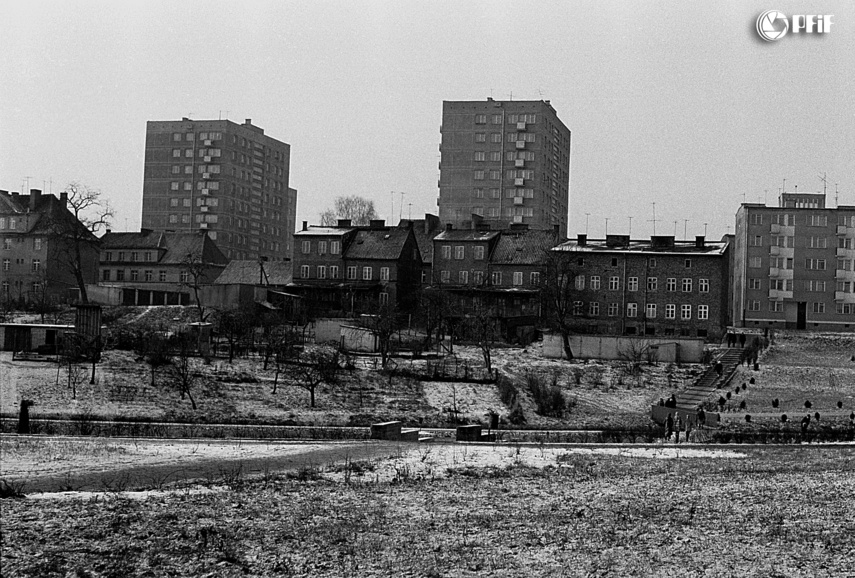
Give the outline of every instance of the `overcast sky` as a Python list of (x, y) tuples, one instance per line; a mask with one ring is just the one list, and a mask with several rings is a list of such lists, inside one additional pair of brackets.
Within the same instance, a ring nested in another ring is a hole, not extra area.
[[(0, 188), (18, 191), (27, 187), (59, 191), (72, 179), (101, 190), (117, 209), (115, 229), (139, 228), (146, 120), (227, 119), (240, 123), (249, 117), (268, 135), (291, 144), (291, 186), (298, 190), (297, 221), (318, 222), (318, 215), (338, 195), (358, 194), (373, 199), (382, 217), (404, 217), (435, 213), (442, 100), (548, 99), (572, 134), (569, 232), (603, 236), (607, 222), (609, 233), (627, 233), (631, 216), (633, 238), (652, 234), (654, 202), (657, 234), (706, 234), (716, 238), (733, 230), (734, 215), (741, 201), (774, 203), (785, 178), (787, 190), (821, 190), (820, 173), (828, 173), (830, 205), (837, 185), (841, 204), (855, 205), (855, 2), (732, 0), (728, 2), (440, 2), (369, 2), (4, 2), (0, 59)], [(834, 14), (831, 33), (790, 35), (776, 42), (761, 42), (753, 29), (757, 15), (769, 8), (792, 14)]]

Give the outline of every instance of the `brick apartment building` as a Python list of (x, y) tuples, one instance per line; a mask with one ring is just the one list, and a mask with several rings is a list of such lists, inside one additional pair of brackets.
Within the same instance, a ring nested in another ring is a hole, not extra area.
[(205, 230), (229, 259), (254, 259), (280, 260), (290, 258), (296, 215), (296, 190), (289, 188), (290, 162), (290, 145), (265, 135), (263, 130), (248, 119), (242, 125), (226, 120), (193, 120), (185, 118), (180, 121), (151, 121), (147, 123), (143, 192), (142, 227), (159, 231), (190, 232)]
[(74, 257), (71, 253), (75, 248), (64, 236), (65, 227), (79, 227), (82, 238), (89, 240), (80, 244), (83, 283), (95, 283), (97, 278), (98, 239), (81, 224), (67, 208), (67, 195), (64, 191), (57, 197), (32, 188), (29, 195), (22, 195), (16, 192), (0, 191), (0, 300), (39, 303), (77, 302), (80, 298), (80, 290), (76, 276), (69, 264)]
[(570, 260), (569, 269), (575, 276), (573, 310), (576, 321), (574, 329), (577, 333), (620, 335), (700, 337), (713, 341), (721, 340), (728, 324), (728, 299), (729, 250), (727, 242), (709, 242), (698, 236), (695, 241), (676, 241), (673, 236), (654, 236), (647, 240), (631, 240), (626, 235), (609, 235), (603, 240), (588, 240), (585, 234), (554, 248)]
[(743, 203), (737, 213), (734, 252), (732, 315), (736, 326), (749, 327), (851, 331), (855, 328), (855, 206), (827, 207), (825, 193), (801, 192), (780, 194), (778, 208), (761, 204)]
[(443, 106), (438, 208), (441, 223), (451, 223), (457, 228), (470, 228), (477, 222), (487, 223), (493, 229), (507, 229), (511, 223), (526, 224), (531, 229), (553, 229), (557, 224), (562, 235), (566, 234), (569, 212), (570, 152), (571, 132), (559, 118), (549, 101), (497, 101), (489, 98), (485, 101), (444, 101)]

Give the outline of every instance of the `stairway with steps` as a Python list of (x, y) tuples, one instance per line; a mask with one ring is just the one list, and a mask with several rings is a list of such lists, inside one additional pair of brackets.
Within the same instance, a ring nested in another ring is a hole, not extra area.
[[(692, 385), (676, 396), (677, 400), (677, 409), (693, 412), (701, 405), (706, 402), (717, 389), (724, 387), (728, 384), (740, 362), (742, 348), (727, 348), (723, 354), (719, 356), (704, 374)], [(722, 362), (723, 370), (720, 377), (715, 370), (715, 362)]]

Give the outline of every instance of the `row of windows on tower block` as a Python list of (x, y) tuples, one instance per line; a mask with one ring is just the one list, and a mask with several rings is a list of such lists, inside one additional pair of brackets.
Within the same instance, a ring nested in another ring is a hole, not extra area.
[[(749, 239), (749, 246), (756, 247), (766, 246), (785, 248), (794, 248), (796, 245), (795, 236), (789, 236), (777, 235), (768, 237), (763, 235), (752, 235)], [(803, 247), (809, 249), (825, 249), (829, 247), (828, 236), (809, 236), (804, 238), (804, 243)], [(852, 249), (855, 244), (855, 239), (848, 237), (837, 237), (836, 244), (837, 248)], [(835, 246), (835, 241), (832, 239), (831, 246)]]
[[(770, 257), (768, 267), (776, 269), (792, 270), (794, 267), (795, 259), (791, 257)], [(819, 258), (806, 258), (804, 261), (804, 269), (808, 270), (821, 271), (828, 270), (828, 260)], [(852, 271), (855, 266), (855, 259), (844, 259), (836, 259), (836, 269), (842, 271)], [(748, 268), (763, 268), (763, 261), (762, 257), (749, 257), (748, 264)]]
[[(132, 281), (159, 282), (167, 282), (167, 271), (163, 270), (159, 270), (155, 276), (155, 270), (139, 270), (133, 269), (129, 271), (122, 269), (102, 269), (101, 277), (103, 281), (124, 281), (128, 280)], [(185, 283), (189, 282), (189, 271), (182, 271), (179, 276), (180, 282)]]
[[(690, 294), (693, 290), (694, 278), (665, 278), (664, 284), (660, 284), (658, 277), (647, 277), (645, 284), (647, 291), (658, 291), (661, 286), (666, 292), (677, 292), (679, 286), (679, 291)], [(606, 280), (597, 275), (592, 275), (587, 279), (589, 290), (600, 290)], [(609, 276), (606, 282), (608, 290), (616, 291), (621, 289), (621, 276)], [(640, 286), (640, 277), (627, 277), (626, 282), (626, 290), (630, 292), (638, 291)], [(708, 293), (710, 289), (710, 282), (708, 278), (698, 278), (697, 287), (699, 293)], [(584, 290), (586, 283), (586, 275), (579, 275), (574, 278), (574, 285), (577, 290)]]
[(502, 124), (502, 117), (505, 116), (507, 124), (515, 124), (519, 123), (532, 124), (537, 124), (537, 115), (533, 113), (525, 113), (521, 114), (517, 113), (504, 115), (500, 114), (494, 114), (490, 115), (482, 113), (474, 115), (474, 120), (475, 124), (487, 124), (489, 116), (491, 124)]
[[(791, 213), (776, 213), (769, 215), (765, 215), (761, 213), (752, 213), (749, 218), (749, 223), (753, 225), (771, 224), (785, 226), (794, 226), (796, 223), (796, 215)], [(810, 214), (805, 216), (804, 224), (808, 226), (827, 227), (829, 222), (828, 215), (824, 214)], [(850, 215), (838, 214), (836, 223), (840, 226), (851, 227), (855, 227), (855, 215)]]
[[(649, 257), (647, 260), (647, 267), (652, 268), (656, 268), (658, 262), (656, 257)], [(692, 259), (687, 258), (683, 260), (684, 268), (688, 269), (692, 268), (693, 263)], [(620, 260), (617, 256), (610, 259), (610, 267), (618, 267)], [(585, 266), (587, 261), (585, 257), (578, 257), (575, 263), (579, 266)], [(598, 260), (592, 264), (596, 266), (605, 266), (605, 263)]]
[[(524, 144), (537, 142), (536, 135), (532, 133), (508, 133), (506, 142), (515, 143), (518, 148), (524, 148)], [(497, 132), (495, 133), (489, 133), (489, 142), (495, 144), (499, 144), (503, 143), (503, 134)], [(474, 135), (474, 143), (484, 143), (488, 142), (488, 133), (476, 132)]]
[[(667, 320), (678, 320), (678, 311), (680, 321), (688, 321), (693, 319), (693, 312), (696, 320), (709, 320), (709, 305), (698, 305), (694, 307), (689, 304), (681, 304), (678, 309), (678, 304), (664, 304), (663, 318)], [(619, 303), (613, 302), (602, 304), (596, 301), (586, 303), (582, 301), (573, 301), (573, 315), (593, 317), (604, 315), (608, 317), (620, 317), (621, 307)], [(648, 303), (643, 310), (645, 319), (657, 319), (660, 313), (658, 304)], [(638, 318), (640, 310), (639, 304), (635, 302), (630, 302), (625, 305), (624, 316), (628, 318)]]
[[(32, 259), (30, 268), (32, 272), (37, 272), (41, 270), (41, 259)], [(12, 266), (11, 259), (5, 258), (2, 262), (2, 271), (10, 271)], [(25, 259), (16, 259), (16, 264), (21, 265), (25, 263)]]
[[(314, 267), (315, 277), (312, 276), (313, 266), (307, 265), (301, 265), (300, 270), (300, 274), (301, 278), (306, 279), (316, 278), (317, 279), (339, 279), (340, 271), (340, 266), (334, 265), (329, 266), (319, 265)], [(371, 281), (375, 279), (374, 267), (368, 266), (361, 267), (361, 277), (359, 277), (359, 267), (355, 266), (349, 266), (345, 268), (347, 280), (356, 280)], [(390, 281), (390, 267), (379, 267), (379, 281)]]
[[(835, 313), (841, 315), (852, 315), (855, 311), (855, 304), (849, 303), (835, 303)], [(784, 313), (784, 302), (779, 300), (768, 300), (767, 305), (768, 312)], [(813, 313), (818, 314), (823, 314), (828, 312), (826, 302), (811, 302), (809, 310)], [(763, 310), (762, 304), (762, 300), (747, 300), (747, 311), (752, 312), (759, 312)]]
[[(501, 286), (503, 283), (503, 274), (499, 271), (494, 271), (490, 273), (490, 282), (491, 286)], [(470, 271), (459, 271), (455, 283), (467, 286), (470, 282)], [(513, 272), (511, 276), (512, 286), (523, 286), (525, 277), (524, 272)], [(471, 282), (475, 285), (483, 285), (485, 277), (485, 272), (481, 271), (472, 271)], [(440, 282), (446, 284), (452, 283), (451, 272), (446, 270), (440, 270)], [(540, 282), (540, 272), (531, 272), (529, 276), (529, 283), (537, 286)]]

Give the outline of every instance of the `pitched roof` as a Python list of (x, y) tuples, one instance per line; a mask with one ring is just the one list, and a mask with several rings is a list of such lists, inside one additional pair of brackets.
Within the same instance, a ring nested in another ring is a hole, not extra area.
[(408, 221), (401, 220), (398, 228), (408, 228), (412, 224), (415, 239), (419, 249), (423, 263), (428, 264), (432, 263), (433, 251), (433, 239), (443, 230), (438, 226), (439, 220), (434, 216), (432, 220), (424, 219), (419, 219)]
[[(36, 192), (34, 200), (33, 195), (10, 194), (5, 191), (0, 191), (0, 215), (17, 218), (16, 229), (13, 231), (6, 231), (22, 234), (34, 233), (47, 235), (58, 233), (57, 229), (66, 229), (65, 223), (60, 227), (56, 227), (57, 224), (75, 221), (79, 227), (86, 227), (76, 220), (63, 201), (52, 194), (47, 194)], [(95, 235), (90, 233), (92, 241), (97, 241)]]
[(284, 286), (292, 282), (292, 263), (288, 261), (264, 261), (260, 262), (256, 260), (232, 260), (213, 283), (218, 284), (235, 284)]
[(528, 230), (516, 232), (502, 232), (490, 261), (496, 264), (537, 265), (544, 262), (549, 250), (557, 244), (558, 240), (554, 232), (542, 230)]
[(204, 263), (219, 265), (226, 265), (229, 261), (205, 231), (191, 232), (163, 232), (144, 229), (139, 232), (110, 232), (101, 237), (102, 249), (111, 250), (121, 249), (132, 250), (137, 249), (141, 250), (160, 249), (166, 252), (158, 262), (162, 264), (180, 264), (185, 261), (188, 255), (200, 256)]
[(153, 231), (148, 229), (143, 229), (139, 232), (107, 232), (101, 239), (102, 243), (101, 245), (102, 249), (153, 249), (160, 248), (167, 249), (163, 237), (166, 233)]
[(327, 236), (334, 235), (341, 236), (354, 230), (354, 227), (338, 227), (316, 226), (313, 225), (304, 230), (297, 231), (294, 236)]
[(499, 235), (499, 231), (491, 230), (482, 231), (474, 230), (445, 230), (434, 238), (434, 240), (445, 241), (488, 241)]
[(397, 260), (400, 256), (411, 231), (408, 229), (390, 228), (382, 229), (359, 230), (353, 240), (348, 247), (344, 256), (348, 259)]

